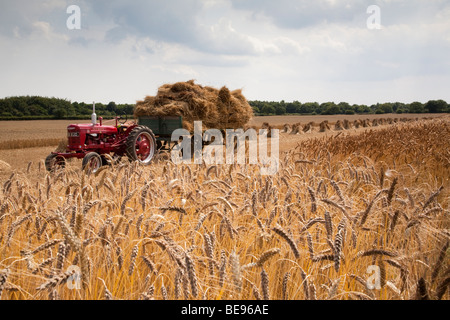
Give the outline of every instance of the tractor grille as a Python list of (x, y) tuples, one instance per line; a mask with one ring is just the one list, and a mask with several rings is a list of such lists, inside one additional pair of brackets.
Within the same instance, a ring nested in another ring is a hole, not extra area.
[(70, 147), (73, 148), (78, 148), (78, 147), (80, 144), (80, 132), (68, 132), (68, 142)]
[(80, 144), (80, 138), (78, 137), (72, 137), (68, 139), (69, 146), (72, 148), (77, 148)]

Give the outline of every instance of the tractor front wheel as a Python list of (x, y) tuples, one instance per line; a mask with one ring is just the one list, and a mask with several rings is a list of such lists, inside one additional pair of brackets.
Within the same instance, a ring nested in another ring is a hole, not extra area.
[(137, 161), (142, 164), (147, 165), (150, 163), (154, 156), (156, 149), (156, 140), (154, 135), (152, 131), (148, 127), (142, 126), (137, 126), (132, 130), (127, 138), (126, 143), (126, 150), (128, 158), (132, 161)]
[(59, 168), (60, 168), (64, 169), (66, 164), (65, 158), (62, 156), (55, 154), (52, 154), (48, 155), (45, 161), (45, 166), (47, 170), (47, 171), (52, 172)]
[(82, 170), (87, 172), (88, 174), (95, 173), (102, 167), (103, 163), (101, 156), (98, 153), (94, 152), (90, 152), (83, 158), (82, 165)]

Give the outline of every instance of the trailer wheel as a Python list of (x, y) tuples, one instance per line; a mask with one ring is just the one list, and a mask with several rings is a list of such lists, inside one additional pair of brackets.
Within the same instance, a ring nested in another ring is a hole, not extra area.
[(148, 165), (154, 157), (156, 149), (156, 139), (151, 129), (145, 126), (137, 126), (132, 130), (127, 138), (126, 143), (126, 150), (128, 158), (132, 161), (137, 161), (142, 164)]
[(45, 166), (47, 170), (47, 171), (52, 172), (60, 168), (64, 169), (66, 164), (65, 158), (62, 156), (55, 154), (51, 154), (47, 156), (45, 160)]
[(94, 152), (90, 152), (83, 158), (82, 165), (82, 170), (89, 174), (94, 173), (95, 173), (102, 167), (103, 163), (101, 156), (98, 153)]

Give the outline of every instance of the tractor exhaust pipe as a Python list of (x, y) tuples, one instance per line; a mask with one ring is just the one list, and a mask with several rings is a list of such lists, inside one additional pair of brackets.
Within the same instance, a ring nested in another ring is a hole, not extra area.
[(93, 112), (91, 116), (92, 124), (94, 126), (96, 125), (97, 121), (97, 116), (95, 112), (95, 102), (93, 102)]

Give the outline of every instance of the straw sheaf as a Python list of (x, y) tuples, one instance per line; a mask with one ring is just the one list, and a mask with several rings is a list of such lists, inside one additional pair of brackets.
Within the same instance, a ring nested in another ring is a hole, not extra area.
[(243, 128), (252, 117), (253, 113), (251, 106), (243, 95), (241, 90), (237, 90), (231, 91), (225, 86), (220, 89), (209, 87), (204, 87), (191, 80), (186, 82), (178, 82), (174, 84), (165, 84), (159, 88), (156, 97), (148, 96), (142, 101), (137, 101), (134, 113), (134, 117), (147, 116), (183, 116), (183, 128), (193, 132), (193, 121), (203, 121), (203, 129), (211, 128), (222, 129), (232, 129)]

